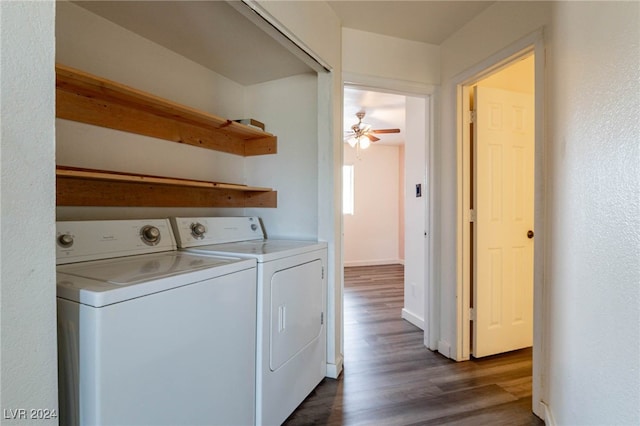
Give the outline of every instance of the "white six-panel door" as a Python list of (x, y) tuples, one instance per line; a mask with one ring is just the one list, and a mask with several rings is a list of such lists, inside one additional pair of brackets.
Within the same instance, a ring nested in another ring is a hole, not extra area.
[(532, 346), (533, 328), (533, 235), (528, 232), (533, 230), (534, 196), (534, 104), (532, 95), (484, 87), (476, 87), (474, 93), (476, 116), (474, 127), (474, 171), (474, 194), (476, 217), (473, 236), (475, 257), (473, 272), (473, 305), (474, 309), (472, 353), (476, 358)]

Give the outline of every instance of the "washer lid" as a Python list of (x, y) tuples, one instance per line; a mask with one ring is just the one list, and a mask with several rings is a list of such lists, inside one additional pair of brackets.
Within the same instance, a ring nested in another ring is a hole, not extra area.
[(58, 296), (93, 306), (98, 307), (209, 279), (250, 268), (255, 267), (255, 260), (243, 260), (236, 257), (209, 256), (183, 252), (166, 252), (157, 254), (141, 255), (57, 266), (58, 278)]

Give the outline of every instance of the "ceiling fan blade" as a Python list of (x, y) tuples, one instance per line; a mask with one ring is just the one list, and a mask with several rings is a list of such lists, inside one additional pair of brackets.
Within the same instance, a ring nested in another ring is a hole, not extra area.
[(379, 134), (400, 133), (400, 129), (396, 129), (375, 129), (370, 131), (370, 132), (378, 134)]
[(372, 135), (367, 133), (366, 136), (368, 137), (371, 142), (375, 142), (380, 140), (380, 138), (378, 138)]

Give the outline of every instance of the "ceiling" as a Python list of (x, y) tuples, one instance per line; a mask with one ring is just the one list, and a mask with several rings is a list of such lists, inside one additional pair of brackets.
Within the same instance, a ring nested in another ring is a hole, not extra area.
[[(242, 85), (249, 85), (314, 71), (238, 11), (244, 6), (237, 1), (73, 1), (78, 5), (98, 15), (196, 62)], [(421, 42), (438, 45), (493, 3), (493, 1), (445, 1), (327, 1), (345, 27)], [(344, 108), (344, 127), (347, 132), (357, 121), (355, 113), (361, 110), (366, 112), (365, 122), (372, 125), (374, 129), (387, 128), (400, 128), (402, 133), (379, 135), (381, 144), (403, 144), (404, 124), (404, 96), (351, 88), (345, 91)]]
[(110, 21), (210, 69), (242, 85), (249, 85), (274, 80), (313, 71), (304, 63), (225, 1), (76, 1), (74, 3)]

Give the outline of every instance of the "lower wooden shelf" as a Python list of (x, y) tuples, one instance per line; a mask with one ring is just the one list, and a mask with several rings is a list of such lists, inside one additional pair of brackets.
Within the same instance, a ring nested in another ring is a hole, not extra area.
[(273, 208), (277, 207), (277, 192), (270, 188), (256, 187), (234, 184), (125, 173), (58, 166), (56, 170), (57, 185), (56, 192), (57, 198), (55, 203), (59, 206), (106, 206), (129, 207), (259, 207)]

